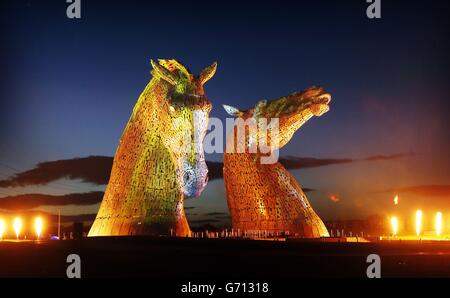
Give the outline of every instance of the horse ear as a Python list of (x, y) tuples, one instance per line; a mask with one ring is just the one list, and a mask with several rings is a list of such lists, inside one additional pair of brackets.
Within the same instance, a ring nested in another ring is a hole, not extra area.
[(154, 62), (156, 61), (152, 60), (150, 61), (154, 71), (153, 74), (155, 74), (160, 77), (164, 80), (173, 85), (177, 84), (176, 83), (176, 79), (174, 75), (169, 71), (165, 68), (158, 63), (160, 62)]
[(213, 64), (205, 68), (201, 73), (199, 77), (199, 79), (202, 85), (204, 84), (213, 77), (217, 69), (217, 62), (214, 62)]
[(241, 116), (243, 113), (236, 108), (228, 105), (223, 104), (223, 107), (228, 114), (232, 116), (237, 117)]

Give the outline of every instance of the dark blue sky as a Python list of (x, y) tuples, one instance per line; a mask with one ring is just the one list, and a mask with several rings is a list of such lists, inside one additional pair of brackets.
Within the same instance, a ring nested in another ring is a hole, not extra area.
[[(94, 155), (113, 155), (125, 124), (140, 93), (150, 79), (150, 58), (177, 58), (196, 73), (214, 61), (218, 61), (218, 72), (206, 86), (206, 92), (214, 106), (211, 116), (226, 118), (221, 105), (225, 103), (242, 108), (253, 106), (257, 100), (276, 98), (315, 84), (322, 86), (332, 94), (331, 111), (322, 117), (312, 120), (301, 129), (283, 151), (282, 155), (343, 158), (363, 158), (370, 155), (418, 152), (427, 157), (420, 166), (411, 168), (407, 173), (433, 169), (429, 183), (449, 183), (448, 156), (449, 44), (449, 1), (382, 1), (382, 19), (370, 21), (366, 16), (366, 1), (250, 1), (192, 2), (162, 1), (156, 4), (145, 1), (82, 1), (82, 20), (70, 20), (65, 16), (66, 3), (62, 0), (46, 1), (2, 1), (0, 14), (1, 18), (0, 71), (1, 75), (0, 128), (0, 177), (15, 173), (12, 169), (25, 170), (42, 161)], [(353, 181), (350, 173), (359, 176), (368, 169), (339, 170), (328, 185), (311, 178), (307, 182), (329, 189), (339, 186), (345, 188), (344, 176)], [(402, 184), (419, 183), (422, 178), (408, 176)], [(430, 167), (437, 158), (444, 162)], [(209, 159), (221, 159), (219, 155)]]

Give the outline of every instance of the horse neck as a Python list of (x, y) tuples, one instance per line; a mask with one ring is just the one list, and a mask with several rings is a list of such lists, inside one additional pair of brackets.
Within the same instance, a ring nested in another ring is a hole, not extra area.
[[(164, 85), (157, 79), (152, 79), (141, 94), (134, 108), (123, 134), (118, 148), (116, 154), (116, 160), (120, 163), (137, 165), (140, 164), (145, 164), (145, 159), (160, 155), (164, 155), (164, 160), (160, 160), (159, 162), (171, 163), (175, 169), (174, 173), (163, 173), (154, 177), (148, 177), (153, 180), (161, 179), (160, 184), (168, 183), (172, 180), (171, 175), (176, 175), (178, 183), (180, 173), (182, 169), (183, 161), (166, 144), (166, 140), (168, 136), (164, 135), (167, 127), (171, 125), (169, 116), (164, 108), (167, 103), (167, 91)], [(136, 166), (128, 167), (130, 174), (134, 177)], [(164, 175), (170, 176), (165, 182)]]
[[(224, 157), (224, 168), (229, 174), (234, 176), (241, 175), (245, 176), (245, 173), (257, 173), (262, 171), (262, 169), (273, 167), (275, 165), (283, 166), (277, 162), (272, 164), (261, 164), (261, 158), (273, 153), (272, 151), (268, 153), (267, 152), (263, 154), (259, 151), (253, 151), (248, 145), (250, 138), (254, 138), (255, 136), (250, 136), (246, 130), (244, 140), (238, 140), (237, 128), (235, 126), (228, 136), (226, 143), (227, 148)], [(249, 180), (247, 185), (258, 185), (263, 181)], [(239, 145), (243, 146), (244, 151), (239, 151)]]

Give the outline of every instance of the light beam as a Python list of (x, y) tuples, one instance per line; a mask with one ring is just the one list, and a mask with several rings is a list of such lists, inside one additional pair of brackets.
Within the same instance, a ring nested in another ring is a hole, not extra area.
[(0, 219), (0, 240), (3, 240), (3, 236), (6, 229), (6, 225), (4, 220)]
[(40, 238), (43, 226), (43, 223), (42, 218), (38, 217), (35, 220), (35, 228), (37, 239), (39, 240)]
[(421, 210), (417, 210), (416, 213), (416, 223), (415, 221), (416, 227), (416, 235), (419, 236), (420, 236), (422, 228), (422, 212)]
[(397, 217), (391, 217), (391, 224), (393, 236), (396, 236), (398, 231), (398, 221)]
[(16, 238), (19, 239), (20, 233), (22, 226), (22, 222), (20, 218), (18, 217), (17, 216), (14, 220), (13, 226), (16, 234)]
[(442, 213), (437, 211), (435, 219), (435, 223), (436, 235), (439, 236), (442, 234)]

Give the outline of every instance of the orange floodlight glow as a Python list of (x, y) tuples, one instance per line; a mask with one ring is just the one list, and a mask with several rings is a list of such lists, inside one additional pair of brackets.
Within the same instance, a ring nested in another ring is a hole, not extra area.
[(421, 210), (417, 210), (416, 213), (416, 223), (415, 221), (416, 227), (416, 235), (419, 236), (421, 232), (422, 226), (422, 212)]
[(442, 234), (442, 213), (437, 211), (435, 219), (435, 223), (436, 235), (439, 236)]
[(396, 236), (398, 231), (398, 221), (397, 217), (391, 217), (391, 221), (392, 233), (395, 237)]
[(35, 220), (35, 228), (37, 239), (40, 239), (41, 234), (43, 226), (43, 223), (42, 218), (38, 217)]
[(397, 194), (394, 198), (394, 204), (397, 205), (398, 205), (399, 201), (399, 198)]
[(22, 226), (22, 222), (20, 218), (18, 217), (17, 216), (14, 220), (13, 224), (14, 230), (16, 234), (16, 238), (19, 239), (20, 233)]
[(6, 229), (6, 225), (4, 220), (0, 219), (0, 240), (4, 239), (3, 238), (4, 233)]

